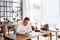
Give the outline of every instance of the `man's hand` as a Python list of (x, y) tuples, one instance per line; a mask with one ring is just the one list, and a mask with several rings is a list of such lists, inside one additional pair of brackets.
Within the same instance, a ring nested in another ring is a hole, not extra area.
[(29, 36), (29, 33), (25, 33), (26, 36)]

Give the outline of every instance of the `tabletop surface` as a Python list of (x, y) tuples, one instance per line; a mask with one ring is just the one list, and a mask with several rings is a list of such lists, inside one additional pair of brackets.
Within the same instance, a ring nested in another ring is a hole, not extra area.
[(10, 35), (6, 35), (4, 36), (10, 39), (16, 39), (16, 34), (11, 34)]
[(50, 33), (49, 31), (47, 32), (42, 33), (40, 32), (34, 32), (30, 33), (30, 36), (26, 36), (18, 34), (16, 36), (16, 40), (20, 40), (21, 39), (22, 40), (32, 38), (39, 36), (41, 36), (45, 34)]

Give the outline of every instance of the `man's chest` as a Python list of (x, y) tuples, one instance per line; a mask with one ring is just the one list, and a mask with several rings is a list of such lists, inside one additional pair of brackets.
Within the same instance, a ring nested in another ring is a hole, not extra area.
[(26, 26), (20, 25), (20, 29), (23, 30), (28, 30), (28, 26)]

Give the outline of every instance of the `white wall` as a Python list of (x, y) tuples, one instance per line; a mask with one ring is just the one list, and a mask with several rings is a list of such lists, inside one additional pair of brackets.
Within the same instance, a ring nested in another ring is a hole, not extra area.
[(59, 4), (59, 0), (43, 0), (42, 3), (43, 1), (42, 5), (43, 3), (43, 9), (42, 7), (43, 11), (42, 22), (43, 23), (48, 23), (51, 29), (52, 28), (59, 27), (60, 29), (60, 13), (59, 9), (60, 11), (59, 7), (60, 9)]
[[(42, 22), (42, 23), (46, 23), (53, 24), (59, 24), (60, 20), (59, 9), (59, 0), (41, 0), (42, 2), (42, 6), (44, 7), (41, 7), (41, 9), (43, 13), (42, 20), (41, 18)], [(24, 17), (29, 16), (30, 18), (31, 15), (29, 11), (31, 10), (27, 8), (29, 7), (29, 8), (31, 7), (26, 5), (29, 5), (28, 2), (29, 4), (28, 0), (24, 0), (24, 5), (23, 3), (24, 7), (23, 6), (24, 10)]]
[(59, 12), (59, 0), (43, 0), (43, 22), (51, 23), (52, 24), (56, 24), (60, 22), (60, 21), (59, 17), (60, 19)]
[(30, 17), (30, 9), (29, 0), (23, 0), (23, 18), (28, 17)]
[(23, 18), (27, 16), (26, 12), (27, 12), (26, 4), (26, 0), (23, 0)]
[[(32, 22), (32, 20), (38, 20), (39, 19), (40, 20), (39, 18), (41, 17), (39, 15), (41, 15), (41, 0), (36, 0), (36, 1), (35, 0), (24, 0), (23, 3), (24, 6), (23, 6), (23, 17), (26, 17), (26, 16), (30, 18)], [(36, 4), (38, 4), (40, 6), (40, 9), (35, 9), (33, 8), (34, 6), (33, 5), (35, 4), (36, 7)], [(36, 15), (38, 16), (37, 18)], [(39, 2), (37, 3), (37, 2)], [(40, 3), (38, 4), (38, 3)], [(34, 1), (35, 1), (35, 2)], [(39, 4), (40, 4), (40, 5)], [(38, 12), (37, 12), (38, 11)], [(34, 17), (35, 17), (35, 18)], [(38, 18), (39, 17), (39, 18)]]

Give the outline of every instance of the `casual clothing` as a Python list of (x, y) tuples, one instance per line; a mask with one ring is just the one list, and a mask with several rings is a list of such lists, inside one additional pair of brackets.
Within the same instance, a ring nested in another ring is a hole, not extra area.
[(19, 34), (24, 34), (28, 32), (32, 31), (32, 29), (30, 25), (28, 25), (24, 26), (22, 22), (19, 22), (16, 29), (16, 33)]

